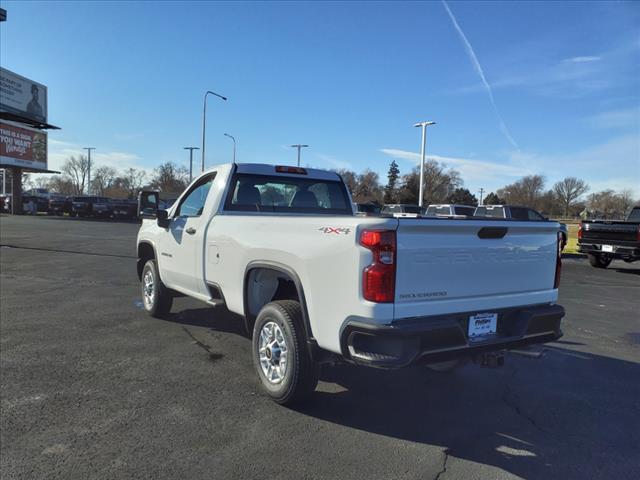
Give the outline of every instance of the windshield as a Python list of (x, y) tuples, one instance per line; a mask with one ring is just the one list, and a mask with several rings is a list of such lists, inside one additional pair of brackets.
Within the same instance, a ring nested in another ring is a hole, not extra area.
[(225, 206), (225, 210), (246, 211), (336, 214), (352, 215), (352, 211), (343, 182), (337, 181), (310, 179), (304, 176), (295, 177), (242, 174), (237, 174), (232, 181), (233, 187), (230, 191)]

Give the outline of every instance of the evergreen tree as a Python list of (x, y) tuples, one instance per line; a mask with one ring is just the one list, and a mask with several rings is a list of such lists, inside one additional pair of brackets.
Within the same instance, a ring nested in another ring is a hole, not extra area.
[(388, 182), (384, 190), (384, 203), (387, 204), (392, 203), (396, 203), (397, 195), (397, 184), (400, 172), (399, 168), (395, 160), (392, 160), (388, 172)]

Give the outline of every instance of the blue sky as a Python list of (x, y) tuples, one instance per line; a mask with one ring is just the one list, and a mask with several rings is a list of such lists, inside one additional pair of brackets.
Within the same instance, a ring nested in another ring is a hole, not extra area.
[(56, 169), (67, 155), (80, 152), (83, 145), (97, 147), (94, 157), (99, 164), (150, 169), (168, 159), (187, 166), (188, 155), (183, 146), (200, 145), (202, 97), (207, 88), (230, 97), (227, 103), (210, 97), (207, 124), (207, 166), (231, 160), (232, 146), (224, 131), (237, 137), (239, 162), (295, 163), (294, 143), (308, 143), (302, 163), (325, 168), (373, 169), (385, 177), (389, 162), (395, 158), (404, 174), (417, 163), (421, 132), (411, 125), (424, 119), (438, 122), (428, 133), (427, 154), (459, 170), (468, 188), (493, 190), (531, 172), (547, 175), (548, 185), (565, 176), (579, 176), (591, 183), (592, 190), (632, 188), (640, 198), (640, 3), (626, 2), (448, 2), (424, 2), (207, 3), (203, 2), (1, 2), (9, 17), (0, 27), (0, 57), (2, 66), (49, 86), (49, 121), (63, 129), (50, 134), (49, 164)]

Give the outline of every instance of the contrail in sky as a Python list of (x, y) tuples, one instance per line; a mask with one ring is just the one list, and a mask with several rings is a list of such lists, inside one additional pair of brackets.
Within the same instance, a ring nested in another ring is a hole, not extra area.
[(483, 70), (471, 45), (466, 36), (459, 25), (445, 0), (442, 0), (443, 5), (447, 12), (455, 28), (462, 40), (470, 60), (479, 76), (489, 96), (492, 105), (499, 122), (499, 125), (501, 130), (509, 142), (518, 150), (520, 150), (516, 142), (511, 135), (498, 109), (490, 86), (485, 77)]

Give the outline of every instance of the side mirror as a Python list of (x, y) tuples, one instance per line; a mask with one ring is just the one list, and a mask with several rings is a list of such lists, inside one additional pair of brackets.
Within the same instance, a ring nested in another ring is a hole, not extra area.
[(155, 191), (140, 191), (138, 198), (138, 206), (137, 210), (139, 218), (156, 218), (159, 210), (159, 193)]
[(161, 209), (157, 211), (157, 224), (162, 228), (168, 228), (170, 224), (170, 221), (168, 217), (168, 211), (163, 209)]

